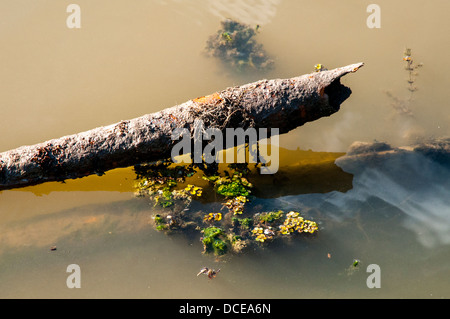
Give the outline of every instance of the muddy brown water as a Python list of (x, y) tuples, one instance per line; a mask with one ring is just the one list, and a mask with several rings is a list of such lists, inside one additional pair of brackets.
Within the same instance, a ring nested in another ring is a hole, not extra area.
[[(449, 66), (446, 60), (450, 44), (442, 35), (449, 32), (448, 14), (450, 5), (447, 1), (375, 1), (381, 7), (381, 29), (369, 29), (366, 24), (368, 1), (208, 1), (204, 0), (135, 2), (105, 1), (78, 1), (81, 11), (81, 29), (69, 29), (66, 25), (67, 3), (5, 0), (1, 2), (0, 151), (35, 143), (154, 112), (227, 87), (266, 78), (289, 77), (311, 72), (317, 62), (331, 68), (363, 61), (366, 66), (341, 80), (354, 91), (338, 113), (305, 125), (280, 137), (282, 148), (341, 156), (353, 141), (384, 141), (393, 145), (405, 145), (424, 139), (450, 135), (448, 104)], [(276, 195), (258, 198), (261, 207), (299, 210), (319, 223), (320, 231), (314, 238), (302, 238), (285, 245), (276, 245), (219, 260), (203, 254), (199, 238), (161, 234), (148, 225), (154, 210), (147, 200), (134, 197), (132, 169), (120, 169), (64, 184), (56, 183), (0, 192), (0, 297), (7, 298), (304, 298), (448, 298), (450, 271), (450, 170), (417, 154), (402, 162), (389, 161), (357, 171), (350, 167), (337, 167), (308, 174), (300, 157), (281, 152), (280, 166), (290, 166), (304, 180), (287, 183)], [(260, 75), (234, 73), (202, 54), (208, 36), (216, 32), (225, 17), (261, 27), (257, 39), (275, 60), (275, 69)], [(403, 52), (409, 46), (415, 61), (424, 63), (413, 83), (419, 89), (409, 95)], [(69, 264), (78, 264), (81, 270), (81, 289), (69, 289), (66, 284)], [(381, 287), (369, 289), (366, 283), (370, 264), (378, 264), (381, 270)], [(213, 281), (195, 275), (204, 266), (222, 269)], [(358, 269), (351, 268), (354, 259), (361, 260)]]

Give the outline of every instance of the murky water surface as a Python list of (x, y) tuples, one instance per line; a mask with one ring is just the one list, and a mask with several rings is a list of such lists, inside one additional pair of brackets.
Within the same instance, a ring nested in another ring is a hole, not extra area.
[[(66, 27), (66, 2), (5, 0), (0, 3), (0, 70), (0, 151), (35, 143), (154, 112), (227, 87), (266, 78), (284, 78), (311, 72), (316, 62), (332, 68), (363, 61), (366, 66), (341, 80), (354, 91), (338, 113), (303, 126), (281, 137), (282, 148), (344, 153), (352, 142), (380, 140), (396, 145), (405, 145), (423, 139), (450, 135), (449, 90), (449, 64), (447, 60), (450, 44), (443, 35), (448, 34), (450, 3), (446, 1), (376, 1), (381, 9), (381, 29), (369, 29), (366, 24), (368, 1), (205, 1), (77, 1), (81, 9), (81, 30)], [(388, 161), (362, 169), (345, 166), (335, 169), (341, 173), (314, 173), (303, 181), (293, 181), (276, 195), (258, 199), (263, 207), (299, 210), (306, 216), (319, 222), (320, 230), (317, 236), (221, 259), (202, 254), (202, 243), (196, 238), (159, 233), (148, 224), (154, 211), (148, 200), (134, 197), (132, 169), (121, 169), (64, 184), (56, 183), (0, 192), (0, 297), (171, 298), (450, 298), (450, 170), (422, 156), (412, 155), (403, 161)], [(275, 60), (275, 69), (262, 75), (236, 75), (202, 53), (208, 36), (216, 32), (225, 16), (261, 27), (257, 39)], [(404, 47), (410, 47), (415, 61), (424, 63), (413, 83), (419, 89), (410, 95), (403, 56)], [(66, 284), (68, 264), (78, 264), (81, 269), (81, 289), (69, 289)], [(381, 268), (381, 288), (368, 289), (366, 267), (375, 263)], [(222, 272), (212, 281), (195, 275), (202, 266), (220, 268)], [(280, 166), (295, 165), (297, 158), (282, 154)], [(354, 259), (361, 260), (358, 269), (350, 268)]]

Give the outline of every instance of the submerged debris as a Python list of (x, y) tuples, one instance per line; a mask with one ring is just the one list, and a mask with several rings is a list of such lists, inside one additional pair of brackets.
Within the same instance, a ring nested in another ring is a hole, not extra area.
[(207, 275), (209, 279), (213, 279), (220, 271), (220, 269), (216, 270), (207, 268), (208, 267), (203, 267), (197, 275), (198, 276), (202, 274)]
[(230, 19), (228, 19), (221, 22), (221, 29), (215, 34), (208, 39), (206, 48), (207, 52), (210, 56), (218, 58), (227, 65), (238, 71), (257, 70), (267, 70), (273, 67), (274, 61), (266, 53), (261, 44), (257, 43), (254, 37), (259, 31), (259, 25), (252, 27)]

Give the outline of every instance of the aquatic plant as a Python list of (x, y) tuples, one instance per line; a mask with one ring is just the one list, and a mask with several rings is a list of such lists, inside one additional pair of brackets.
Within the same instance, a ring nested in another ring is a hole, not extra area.
[(226, 207), (235, 215), (240, 214), (242, 214), (244, 209), (245, 204), (248, 200), (245, 196), (241, 196), (242, 195), (235, 197), (236, 198), (228, 199), (223, 205)]
[(198, 197), (202, 196), (202, 188), (200, 187), (189, 184), (184, 190), (190, 194)]
[(267, 228), (259, 226), (256, 226), (252, 231), (252, 235), (256, 237), (255, 240), (256, 241), (263, 243), (268, 240), (269, 240), (273, 239), (276, 234), (274, 230), (273, 230), (271, 226), (268, 226)]
[(407, 81), (408, 85), (408, 89), (411, 93), (410, 98), (411, 100), (412, 93), (416, 91), (417, 91), (417, 87), (415, 86), (414, 85), (415, 80), (418, 75), (417, 69), (423, 66), (423, 63), (415, 64), (412, 55), (412, 51), (410, 48), (406, 48), (404, 52), (404, 56), (402, 60), (406, 62), (405, 70), (409, 71), (408, 72), (408, 77)]
[(174, 215), (168, 214), (167, 214), (163, 216), (160, 214), (155, 214), (153, 217), (156, 226), (156, 230), (160, 231), (164, 231), (173, 230), (180, 228), (182, 226), (180, 221), (179, 218)]
[(201, 239), (204, 247), (204, 252), (208, 253), (212, 252), (216, 255), (222, 255), (226, 253), (228, 248), (227, 240), (224, 232), (221, 228), (212, 226), (202, 230), (203, 236)]
[(423, 66), (423, 63), (415, 64), (412, 54), (412, 48), (406, 48), (403, 54), (403, 60), (406, 64), (405, 65), (405, 69), (408, 73), (408, 76), (406, 80), (408, 84), (406, 87), (410, 93), (407, 99), (401, 98), (397, 96), (390, 91), (385, 92), (388, 97), (392, 100), (391, 104), (395, 111), (399, 114), (410, 116), (414, 115), (410, 107), (413, 97), (413, 93), (418, 90), (417, 86), (415, 85), (416, 79), (418, 75), (417, 69)]
[(169, 185), (160, 190), (158, 192), (159, 195), (156, 195), (155, 198), (155, 202), (156, 204), (160, 204), (163, 207), (173, 206), (174, 202), (172, 199), (172, 193)]
[[(156, 229), (162, 231), (167, 231), (187, 229), (200, 230), (204, 253), (211, 253), (217, 256), (221, 256), (230, 251), (238, 253), (255, 244), (266, 244), (277, 238), (281, 239), (294, 233), (314, 233), (319, 229), (315, 222), (304, 219), (299, 212), (291, 211), (286, 214), (281, 210), (276, 210), (265, 212), (250, 213), (245, 209), (252, 199), (250, 195), (253, 185), (248, 179), (246, 166), (229, 166), (230, 170), (222, 173), (216, 172), (212, 175), (202, 175), (203, 180), (208, 181), (211, 188), (224, 200), (222, 209), (227, 208), (226, 212), (214, 210), (210, 211), (204, 211), (190, 212), (188, 208), (192, 200), (201, 198), (204, 188), (190, 183), (183, 187), (178, 187), (178, 181), (185, 181), (185, 179), (166, 178), (158, 174), (141, 175), (137, 183), (140, 190), (145, 189), (150, 198), (164, 210), (153, 217)], [(186, 205), (174, 208), (173, 203), (179, 200)], [(165, 172), (172, 176), (175, 172), (166, 168)], [(151, 176), (157, 176), (157, 180), (152, 179)], [(166, 210), (169, 206), (171, 210)]]
[(157, 213), (154, 217), (154, 221), (156, 225), (156, 229), (159, 230), (164, 230), (168, 228), (164, 219), (158, 214)]
[(241, 253), (248, 245), (248, 240), (245, 240), (241, 237), (237, 235), (230, 234), (229, 236), (231, 240), (231, 248), (234, 253)]
[(233, 225), (242, 229), (243, 230), (249, 230), (253, 225), (253, 219), (251, 218), (241, 218), (233, 217), (232, 220)]
[(305, 220), (304, 218), (300, 216), (298, 212), (291, 211), (286, 215), (286, 219), (284, 220), (283, 224), (279, 226), (280, 230), (283, 235), (288, 235), (294, 232), (302, 233), (304, 232), (309, 233), (313, 233), (317, 231), (318, 227), (317, 223), (309, 220)]
[(346, 274), (349, 276), (353, 275), (354, 274), (360, 270), (361, 260), (354, 258), (352, 264), (348, 266), (345, 270)]
[(274, 63), (273, 59), (268, 56), (261, 44), (257, 43), (254, 38), (260, 29), (259, 24), (254, 28), (250, 26), (230, 19), (227, 19), (221, 22), (221, 28), (207, 40), (206, 50), (209, 55), (213, 57), (219, 58), (222, 62), (236, 70), (241, 72), (251, 70), (267, 70), (271, 68)]
[(297, 212), (291, 211), (285, 215), (281, 210), (281, 211), (256, 214), (255, 219), (255, 223), (257, 226), (253, 228), (252, 235), (257, 237), (255, 240), (261, 242), (285, 235), (289, 235), (292, 233), (315, 233), (318, 229), (317, 223), (305, 219)]
[(244, 167), (242, 171), (234, 171), (231, 176), (226, 171), (226, 176), (213, 175), (211, 176), (203, 176), (203, 180), (204, 179), (210, 182), (213, 186), (216, 193), (226, 198), (226, 202), (222, 205), (235, 215), (244, 213), (243, 212), (245, 204), (249, 201), (249, 197), (251, 193), (251, 189), (253, 186), (244, 175), (244, 172), (248, 172)]
[(188, 166), (180, 165), (174, 166), (171, 160), (166, 161), (159, 161), (155, 163), (136, 166), (135, 171), (137, 176), (135, 185), (136, 191), (136, 196), (148, 196), (153, 200), (155, 205), (159, 205), (165, 208), (174, 205), (175, 200), (185, 200), (190, 201), (191, 197), (188, 195), (202, 196), (202, 188), (189, 185), (183, 190), (173, 190), (180, 182), (184, 182), (187, 177), (193, 176), (196, 173), (192, 166)]
[(203, 219), (205, 221), (211, 222), (214, 221), (220, 221), (222, 218), (222, 214), (220, 213), (210, 213), (206, 215), (205, 215)]
[(221, 177), (215, 180), (214, 183), (216, 191), (219, 194), (226, 197), (247, 197), (251, 193), (250, 189), (252, 186), (245, 177), (242, 177), (242, 173), (234, 172), (231, 178), (229, 177)]
[(268, 223), (272, 223), (275, 221), (280, 219), (283, 215), (283, 211), (279, 210), (281, 211), (273, 212), (271, 212), (263, 213), (259, 215), (259, 221), (266, 224)]

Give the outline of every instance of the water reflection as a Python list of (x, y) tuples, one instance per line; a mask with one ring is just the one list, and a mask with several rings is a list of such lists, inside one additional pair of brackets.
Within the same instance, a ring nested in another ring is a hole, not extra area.
[(324, 195), (300, 196), (284, 198), (290, 203), (307, 207), (315, 207), (320, 211), (326, 212), (327, 216), (339, 221), (352, 217), (362, 211), (366, 214), (373, 214), (376, 221), (381, 211), (389, 211), (396, 216), (401, 216), (401, 221), (395, 227), (403, 227), (413, 232), (417, 241), (428, 248), (450, 244), (450, 199), (447, 195), (450, 184), (450, 170), (446, 167), (427, 157), (417, 152), (409, 152), (404, 154), (396, 154), (392, 156), (385, 156), (380, 159), (372, 159), (349, 160), (344, 157), (337, 161), (338, 165), (346, 172), (353, 174), (353, 188), (346, 193), (334, 192)]
[[(89, 176), (81, 179), (69, 180), (63, 183), (53, 182), (2, 192), (3, 201), (2, 205), (5, 215), (23, 214), (3, 224), (0, 237), (3, 249), (15, 247), (30, 246), (43, 247), (50, 246), (67, 237), (77, 234), (89, 242), (89, 238), (84, 238), (85, 234), (132, 233), (151, 228), (149, 223), (153, 215), (157, 213), (160, 207), (153, 207), (153, 203), (146, 199), (126, 199), (133, 197), (136, 175), (131, 167), (109, 171), (103, 176)], [(287, 159), (276, 175), (259, 175), (254, 169), (249, 175), (249, 180), (255, 185), (254, 194), (259, 199), (269, 199), (292, 194), (313, 193), (326, 193), (332, 191), (347, 192), (352, 186), (352, 175), (344, 172), (333, 163), (343, 153), (333, 153), (282, 149), (278, 151), (282, 157)], [(217, 196), (203, 196), (196, 209), (208, 211), (209, 207), (217, 204)], [(201, 179), (201, 172), (189, 178), (184, 184), (192, 183), (206, 187), (208, 183)], [(65, 197), (65, 203), (43, 209), (42, 202), (59, 201)], [(13, 205), (20, 201), (25, 202), (19, 209)], [(67, 200), (67, 195), (71, 196), (72, 200)], [(104, 195), (106, 202), (101, 204)], [(34, 194), (31, 198), (28, 193)], [(26, 202), (20, 199), (27, 198)], [(42, 208), (36, 211), (36, 207)], [(116, 197), (115, 201), (110, 199)], [(254, 206), (258, 206), (258, 201)]]
[[(404, 215), (403, 225), (415, 233), (418, 241), (427, 247), (432, 247), (450, 244), (450, 197), (447, 196), (450, 184), (450, 172), (448, 168), (416, 152), (412, 152), (405, 155), (393, 156), (373, 167), (369, 167), (357, 173), (354, 182), (354, 190), (348, 193), (346, 199), (364, 201), (371, 197), (376, 197), (402, 211)], [(342, 165), (345, 171), (353, 172), (352, 167), (345, 167), (345, 161)]]

